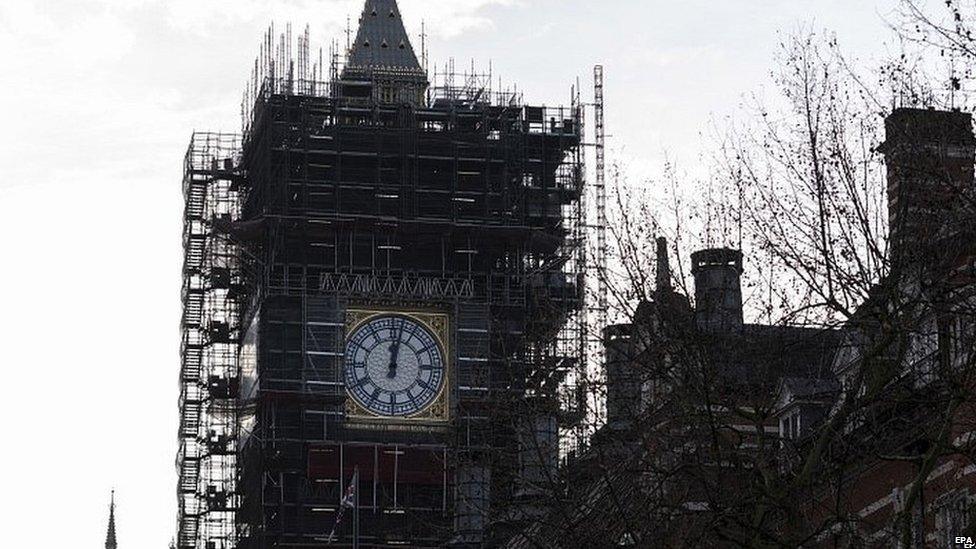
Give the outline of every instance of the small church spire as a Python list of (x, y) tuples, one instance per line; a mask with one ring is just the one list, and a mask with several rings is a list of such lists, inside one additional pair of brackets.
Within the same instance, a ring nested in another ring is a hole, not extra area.
[(110, 512), (107, 535), (105, 545), (105, 549), (117, 549), (115, 517), (114, 489), (111, 496)]

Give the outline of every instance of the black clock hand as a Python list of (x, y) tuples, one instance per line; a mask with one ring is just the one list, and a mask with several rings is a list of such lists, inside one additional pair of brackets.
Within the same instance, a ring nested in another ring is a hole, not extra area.
[(390, 380), (391, 379), (395, 378), (397, 374), (397, 359), (399, 344), (400, 343), (396, 342), (391, 345), (390, 350), (390, 357), (389, 370), (387, 376)]
[(393, 343), (390, 348), (390, 358), (389, 371), (387, 375), (389, 379), (395, 378), (397, 374), (396, 372), (397, 368), (398, 355), (404, 322), (402, 320), (399, 330), (396, 334)]

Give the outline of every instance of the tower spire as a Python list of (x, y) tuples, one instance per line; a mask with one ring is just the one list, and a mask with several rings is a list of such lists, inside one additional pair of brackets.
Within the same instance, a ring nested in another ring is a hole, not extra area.
[(372, 97), (377, 103), (403, 103), (422, 106), (426, 100), (426, 92), (429, 85), (426, 72), (421, 65), (412, 46), (401, 16), (396, 0), (366, 0), (356, 37), (349, 49), (341, 77), (344, 82), (343, 93), (348, 97), (357, 98)]
[(347, 66), (361, 70), (369, 69), (409, 74), (415, 76), (423, 73), (421, 65), (413, 48), (403, 22), (396, 0), (367, 0), (359, 22), (359, 27), (355, 41), (349, 50)]
[(110, 508), (110, 512), (107, 535), (105, 545), (105, 549), (117, 549), (115, 517), (114, 489), (112, 492)]

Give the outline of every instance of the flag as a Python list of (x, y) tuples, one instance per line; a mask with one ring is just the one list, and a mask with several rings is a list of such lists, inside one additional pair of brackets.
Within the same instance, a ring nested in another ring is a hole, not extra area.
[(341, 500), (335, 523), (332, 530), (329, 535), (327, 544), (331, 544), (334, 538), (336, 532), (343, 518), (346, 509), (355, 509), (357, 505), (357, 501), (358, 497), (357, 492), (359, 477), (359, 471), (357, 466), (350, 483)]
[(358, 478), (359, 472), (357, 467), (354, 472), (353, 478), (345, 493), (345, 494), (340, 503), (341, 507), (350, 509), (355, 507), (356, 503), (356, 491), (358, 484)]

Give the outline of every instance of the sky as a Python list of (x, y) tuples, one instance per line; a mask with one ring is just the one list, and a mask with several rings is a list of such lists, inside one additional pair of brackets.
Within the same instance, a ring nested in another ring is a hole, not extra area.
[[(310, 24), (314, 42), (327, 46), (332, 37), (343, 39), (347, 16), (357, 21), (361, 0), (6, 0), (0, 4), (0, 307), (0, 358), (5, 384), (0, 410), (7, 423), (0, 466), (4, 472), (5, 543), (12, 548), (99, 547), (104, 541), (110, 490), (117, 489), (119, 540), (122, 548), (164, 548), (174, 534), (181, 263), (181, 164), (192, 130), (239, 130), (241, 93), (263, 32), (271, 21)], [(682, 166), (698, 166), (715, 123), (736, 112), (743, 97), (766, 87), (781, 34), (804, 27), (835, 31), (847, 54), (868, 64), (884, 55), (893, 40), (887, 26), (895, 0), (400, 0), (401, 9), (415, 36), (425, 20), (432, 60), (442, 62), (453, 55), (461, 66), (473, 60), (523, 89), (528, 102), (565, 104), (578, 77), (590, 95), (593, 64), (605, 65), (610, 154), (641, 176), (655, 174), (666, 157)]]

